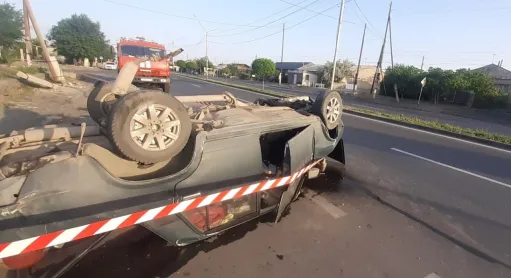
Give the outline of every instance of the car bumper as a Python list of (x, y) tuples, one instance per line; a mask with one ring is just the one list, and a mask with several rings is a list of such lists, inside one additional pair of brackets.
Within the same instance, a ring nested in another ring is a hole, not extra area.
[(135, 83), (153, 83), (157, 84), (170, 83), (170, 78), (154, 77), (150, 77), (136, 76), (133, 81)]

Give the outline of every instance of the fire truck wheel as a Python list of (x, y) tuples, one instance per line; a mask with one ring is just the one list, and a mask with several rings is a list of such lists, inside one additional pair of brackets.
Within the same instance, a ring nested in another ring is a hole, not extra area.
[(320, 93), (313, 104), (311, 112), (316, 115), (320, 117), (323, 121), (326, 127), (330, 130), (335, 129), (339, 125), (342, 113), (342, 109), (343, 105), (341, 96), (340, 96), (339, 92), (332, 90), (328, 90)]
[(170, 94), (170, 83), (171, 82), (162, 84), (162, 89), (164, 93)]
[[(97, 81), (94, 85), (93, 89), (89, 95), (87, 101), (87, 109), (92, 119), (97, 123), (101, 125), (102, 120), (107, 118), (108, 112), (111, 105), (117, 101), (117, 99), (115, 95), (111, 93), (113, 87), (113, 83), (102, 81)], [(134, 86), (130, 86), (128, 93), (135, 92), (138, 88)]]
[(178, 100), (170, 95), (157, 91), (145, 90), (131, 93), (124, 96), (113, 106), (108, 119), (108, 125), (110, 138), (112, 143), (119, 153), (128, 158), (135, 161), (147, 164), (160, 162), (170, 159), (182, 151), (188, 141), (192, 128), (190, 119), (187, 111), (183, 104)]

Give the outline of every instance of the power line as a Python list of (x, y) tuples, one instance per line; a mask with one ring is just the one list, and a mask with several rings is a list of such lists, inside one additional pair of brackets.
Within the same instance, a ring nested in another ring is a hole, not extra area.
[[(277, 12), (267, 16), (251, 22), (251, 23), (248, 24), (253, 24), (261, 21), (271, 17), (275, 15), (279, 14), (292, 8), (293, 8), (292, 6), (285, 9), (281, 10)], [(236, 29), (239, 29), (239, 27), (234, 27), (236, 28), (232, 28), (221, 32), (229, 32)], [(306, 2), (309, 0), (303, 0), (296, 4), (300, 4), (304, 2)]]
[(279, 0), (282, 2), (290, 5), (296, 7), (300, 8), (304, 8), (305, 10), (313, 12), (319, 15), (320, 14), (333, 19), (338, 19), (332, 16), (321, 13), (319, 13), (313, 10), (299, 6), (300, 3), (296, 4), (283, 0)]
[(243, 34), (257, 30), (261, 28), (269, 25), (278, 21), (294, 14), (305, 9), (305, 8), (314, 4), (322, 0), (316, 0), (312, 2), (306, 5), (306, 6), (296, 10), (288, 14), (270, 22), (262, 26), (258, 27), (245, 31), (232, 34), (212, 36), (210, 37), (221, 37), (238, 35)]
[[(338, 18), (330, 15), (325, 14), (322, 12), (318, 12), (314, 11), (314, 10), (299, 6), (300, 3), (295, 4), (284, 0), (279, 0), (282, 2), (286, 3), (295, 7), (303, 8), (308, 11), (315, 13), (318, 15), (322, 15), (333, 19), (336, 20), (338, 20)], [(348, 23), (357, 25), (359, 24), (354, 22), (343, 20), (343, 23)], [(351, 1), (352, 0), (348, 1), (345, 3), (351, 2)]]
[[(210, 41), (210, 43), (221, 44), (241, 44), (255, 41), (267, 38), (281, 33), (281, 31), (277, 31), (268, 35), (254, 39), (245, 41), (229, 43), (225, 43), (217, 42)], [(291, 26), (287, 28), (284, 29), (287, 30), (291, 29), (316, 17), (319, 16), (319, 12), (318, 14), (315, 15), (310, 17)], [(321, 12), (320, 13), (325, 12), (335, 7), (338, 7), (339, 5), (340, 4), (336, 4), (334, 5), (329, 7)]]
[[(160, 14), (164, 15), (178, 18), (191, 20), (196, 21), (195, 18), (173, 14), (168, 13), (164, 12), (145, 8), (131, 5), (114, 1), (110, 0), (103, 0), (103, 1), (123, 6), (129, 7), (135, 9), (141, 10), (153, 13)], [(257, 27), (261, 28), (266, 26), (258, 26), (242, 24), (235, 24), (226, 22), (222, 22), (206, 20), (201, 20), (204, 22), (215, 24), (226, 25), (244, 27)]]
[(368, 19), (358, 4), (356, 0), (353, 0), (353, 1), (355, 4), (357, 8), (365, 19), (367, 23), (371, 26), (371, 27), (376, 33), (376, 28), (374, 26)]

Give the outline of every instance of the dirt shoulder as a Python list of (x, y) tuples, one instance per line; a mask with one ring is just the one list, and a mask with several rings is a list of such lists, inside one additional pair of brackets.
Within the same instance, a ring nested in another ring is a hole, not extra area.
[(49, 124), (69, 124), (85, 120), (90, 121), (87, 116), (86, 105), (86, 99), (93, 85), (82, 81), (67, 79), (65, 83), (61, 85), (57, 85), (52, 89), (48, 89), (36, 88), (22, 83), (16, 79), (4, 76), (0, 78), (0, 134), (10, 133), (11, 131)]

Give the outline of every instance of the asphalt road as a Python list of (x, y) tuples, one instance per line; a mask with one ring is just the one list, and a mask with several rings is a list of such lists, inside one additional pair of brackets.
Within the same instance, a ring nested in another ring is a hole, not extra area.
[[(511, 266), (511, 239), (508, 235), (511, 230), (510, 203), (511, 195), (511, 152), (502, 151), (462, 141), (374, 121), (345, 114), (343, 118), (345, 126), (345, 137), (348, 171), (349, 175), (367, 185), (366, 189), (397, 208), (431, 226), (435, 231), (463, 244), (465, 248), (475, 248), (483, 255)], [(176, 76), (172, 90), (177, 94), (188, 94), (199, 91), (215, 93), (224, 87)], [(241, 90), (229, 89), (235, 96), (248, 101), (252, 101), (261, 96)]]
[[(509, 203), (511, 195), (511, 153), (471, 143), (349, 115), (344, 115), (347, 170), (345, 180), (339, 181), (328, 174), (325, 180), (309, 181), (309, 187), (320, 194), (322, 200), (310, 196), (302, 198), (293, 206), (290, 214), (275, 227), (266, 223), (248, 223), (216, 239), (183, 249), (184, 259), (176, 260), (176, 250), (168, 247), (157, 237), (149, 235), (135, 244), (113, 249), (103, 248), (73, 269), (66, 277), (108, 276), (113, 277), (372, 277), (511, 277), (511, 221)], [(227, 90), (242, 100), (252, 102), (262, 95), (174, 75), (171, 91), (176, 95), (217, 94)], [(331, 209), (343, 212), (340, 218), (334, 218)], [(102, 76), (115, 76), (110, 72), (100, 72)]]
[[(469, 119), (462, 117), (426, 111), (421, 111), (386, 105), (358, 100), (350, 96), (343, 99), (345, 105), (381, 111), (381, 112), (399, 114), (404, 114), (410, 117), (416, 117), (425, 120), (442, 122), (443, 123), (448, 123), (462, 127), (467, 128), (488, 130), (490, 132), (511, 136), (511, 126), (484, 120)], [(264, 89), (295, 95), (304, 95), (314, 97), (320, 92), (324, 90), (319, 88), (299, 88), (297, 87), (293, 88), (287, 84), (280, 86), (275, 83), (266, 82)], [(250, 80), (229, 79), (214, 77), (211, 79), (262, 89), (262, 82)]]

